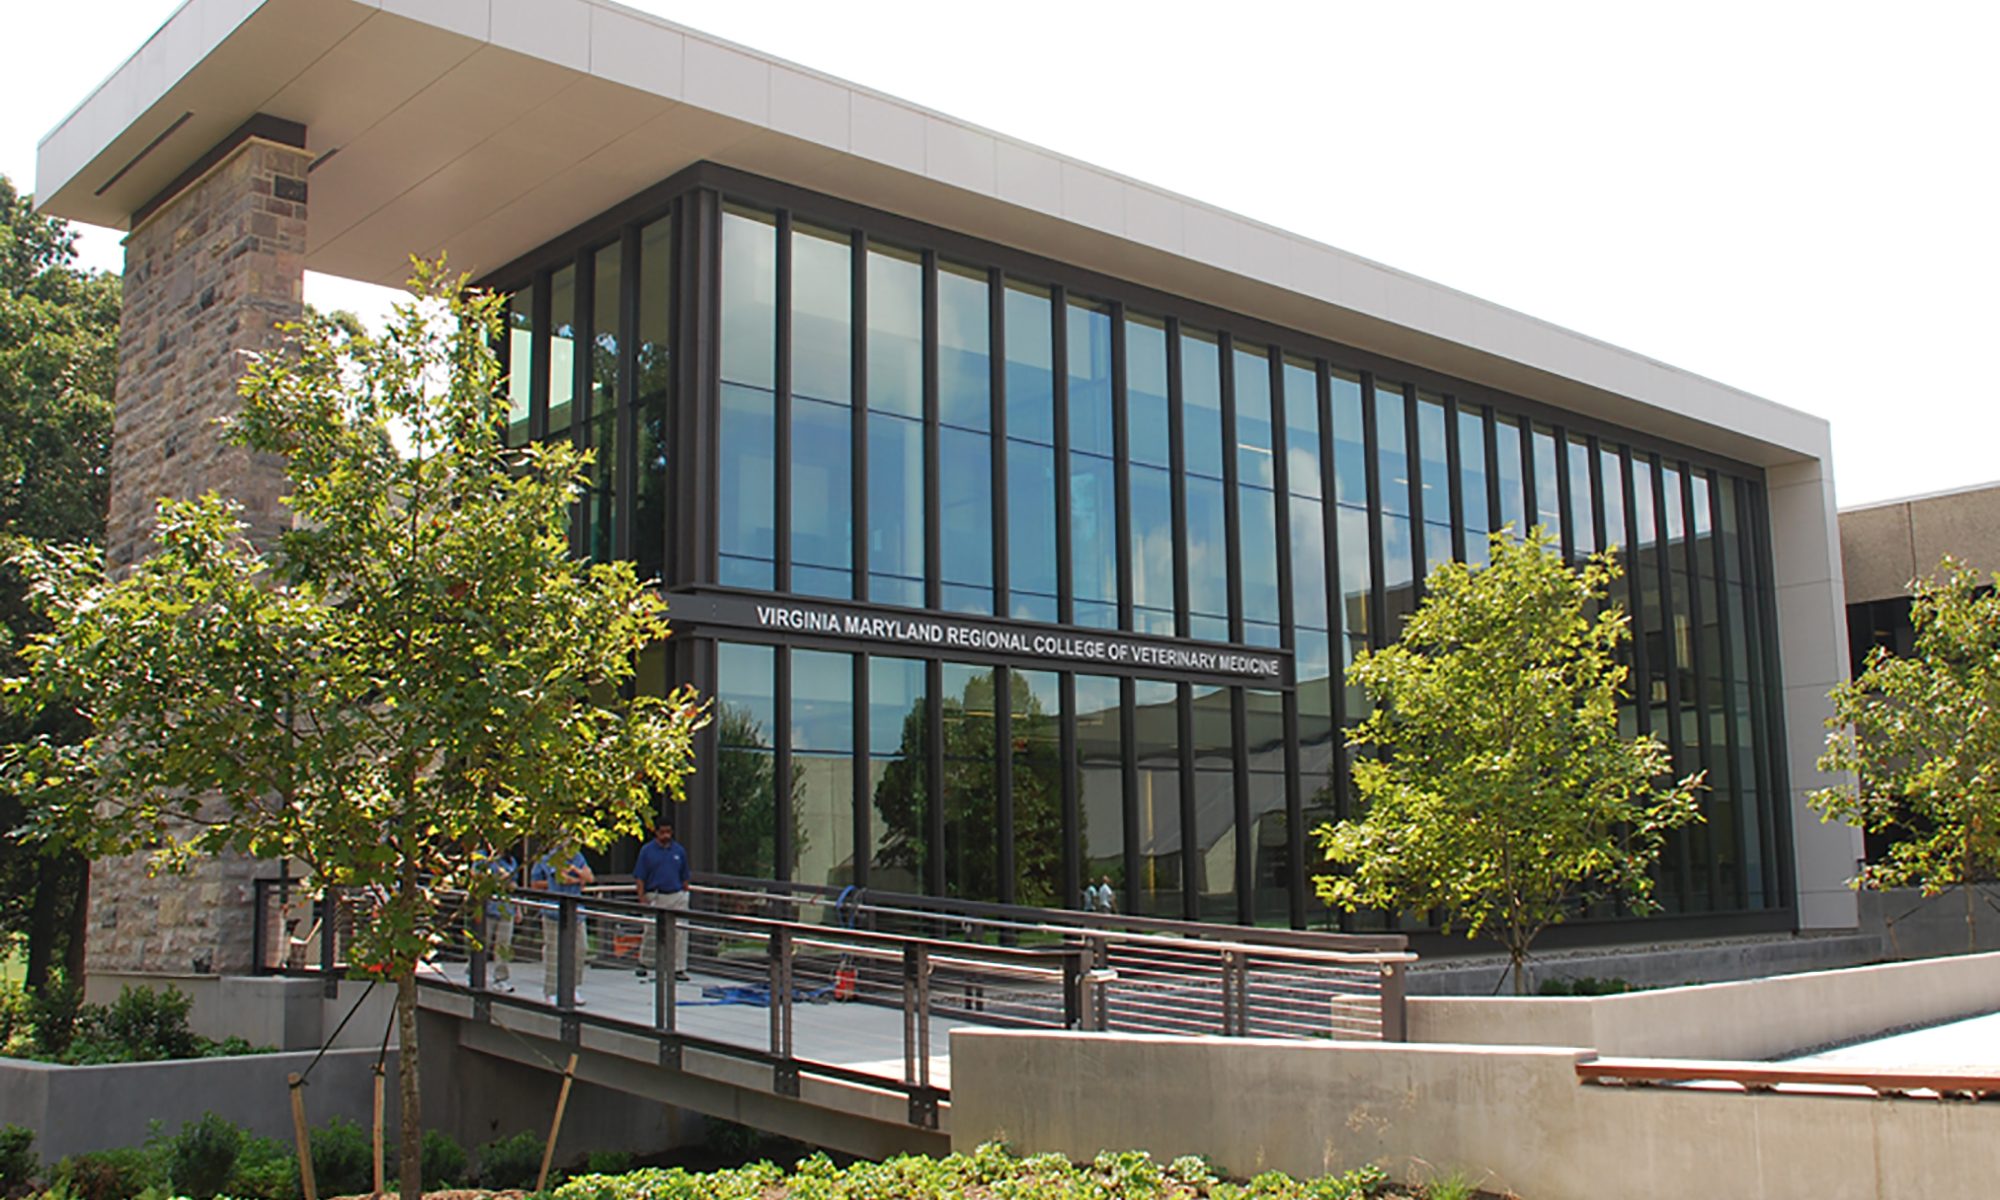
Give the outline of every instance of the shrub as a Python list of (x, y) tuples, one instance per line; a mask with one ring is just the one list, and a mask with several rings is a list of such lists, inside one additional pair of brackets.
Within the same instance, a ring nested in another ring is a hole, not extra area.
[(0, 1128), (0, 1189), (9, 1192), (31, 1185), (39, 1173), (39, 1159), (34, 1150), (35, 1132), (19, 1125), (9, 1124)]
[(148, 1190), (167, 1182), (158, 1157), (143, 1149), (123, 1148), (83, 1154), (63, 1159), (56, 1167), (52, 1176), (54, 1187), (77, 1200), (132, 1200)]
[(433, 1129), (425, 1132), (421, 1142), (422, 1186), (428, 1191), (460, 1187), (468, 1180), (468, 1158), (465, 1150), (448, 1134), (441, 1130)]
[(482, 1187), (494, 1190), (526, 1189), (534, 1187), (539, 1173), (545, 1143), (539, 1133), (529, 1130), (485, 1144), (478, 1150), (478, 1178)]
[(317, 1191), (323, 1196), (350, 1195), (371, 1192), (373, 1185), (373, 1145), (371, 1136), (356, 1123), (336, 1116), (325, 1125), (310, 1131), (310, 1150)]
[(1622, 994), (1637, 990), (1630, 982), (1619, 977), (1599, 978), (1588, 976), (1570, 978), (1553, 978), (1542, 981), (1538, 989), (1540, 995), (1549, 996), (1590, 997)]
[(92, 1035), (127, 1051), (127, 1061), (149, 1061), (194, 1057), (200, 1049), (200, 1041), (188, 1026), (193, 999), (172, 986), (163, 991), (126, 986), (111, 1005), (94, 1014)]
[(246, 1134), (227, 1188), (228, 1194), (241, 1200), (297, 1200), (301, 1190), (295, 1153), (278, 1140)]
[(77, 1031), (84, 1008), (81, 987), (62, 976), (56, 976), (39, 992), (27, 992), (25, 998), (25, 1015), (29, 1042), (36, 1057), (54, 1058), (68, 1051)]
[(232, 1176), (243, 1144), (244, 1134), (240, 1127), (211, 1111), (195, 1121), (184, 1124), (180, 1132), (165, 1143), (165, 1158), (168, 1176), (178, 1194), (196, 1200), (208, 1200), (225, 1190)]
[(628, 1151), (593, 1151), (586, 1158), (586, 1173), (594, 1175), (622, 1175), (633, 1171), (636, 1157)]

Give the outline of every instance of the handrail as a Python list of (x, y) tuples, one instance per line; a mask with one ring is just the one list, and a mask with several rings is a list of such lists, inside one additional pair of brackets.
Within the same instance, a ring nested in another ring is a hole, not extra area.
[(2000, 1095), (2000, 1071), (1990, 1068), (1842, 1066), (1817, 1063), (1777, 1063), (1676, 1059), (1620, 1058), (1589, 1058), (1576, 1063), (1576, 1074), (1582, 1083), (1605, 1085), (1656, 1085), (1717, 1084), (1734, 1085), (1749, 1093), (1781, 1087), (1849, 1087), (1863, 1089), (1879, 1096), (1905, 1096), (1919, 1092), (1935, 1092), (1939, 1098), (1966, 1095), (1978, 1098)]

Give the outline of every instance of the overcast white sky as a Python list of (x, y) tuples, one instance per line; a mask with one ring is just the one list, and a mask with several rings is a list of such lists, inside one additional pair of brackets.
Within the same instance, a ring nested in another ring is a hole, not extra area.
[[(1988, 3), (1410, 3), (1261, 2), (1203, 5), (1023, 0), (1003, 4), (627, 1), (647, 10), (1289, 229), (1825, 417), (1833, 423), (1839, 496), (1843, 506), (2000, 479), (2000, 378), (1991, 362), (2000, 344), (2000, 6)], [(179, 0), (6, 0), (8, 36), (0, 50), (0, 172), (31, 188), (36, 141), (175, 10)], [(380, 299), (309, 276), (314, 302), (367, 309)], [(85, 249), (91, 265), (117, 268), (116, 234), (92, 232)]]

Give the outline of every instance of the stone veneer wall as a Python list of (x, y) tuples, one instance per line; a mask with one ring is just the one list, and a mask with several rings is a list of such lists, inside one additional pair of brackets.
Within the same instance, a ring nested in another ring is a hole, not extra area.
[[(212, 489), (239, 503), (253, 539), (267, 545), (291, 520), (279, 499), (286, 487), (280, 462), (222, 443), (216, 421), (234, 411), (246, 353), (277, 346), (276, 324), (301, 318), (306, 225), (307, 151), (252, 137), (146, 219), (127, 237), (107, 542), (111, 568), (128, 566), (149, 552), (156, 500), (162, 497), (190, 497)], [(150, 877), (140, 858), (103, 860), (93, 865), (86, 970), (235, 973), (252, 967), (253, 878), (273, 872), (267, 863), (232, 857), (207, 861), (189, 874)]]

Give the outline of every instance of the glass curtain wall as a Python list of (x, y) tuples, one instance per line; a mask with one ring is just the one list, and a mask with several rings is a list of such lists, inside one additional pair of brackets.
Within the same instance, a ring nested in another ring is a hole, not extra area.
[(1366, 716), (1368, 698), (1342, 683), (1356, 652), (1396, 637), (1427, 573), (1451, 558), (1484, 563), (1487, 531), (1543, 525), (1575, 557), (1615, 546), (1628, 573), (1613, 598), (1634, 616), (1627, 729), (1661, 737), (1680, 772), (1708, 770), (1707, 824), (1676, 836), (1660, 869), (1660, 899), (1677, 912), (1741, 912), (1779, 905), (1783, 775), (1775, 728), (1760, 481), (1488, 392), (1206, 312), (1179, 314), (1169, 298), (1070, 292), (1058, 266), (1030, 279), (966, 246), (895, 245), (841, 220), (724, 200), (701, 236), (719, 300), (707, 322), (681, 320), (675, 260), (683, 230), (670, 210), (559, 256), (506, 289), (507, 442), (566, 437), (598, 453), (574, 528), (580, 555), (630, 554), (648, 576), (668, 569), (677, 344), (688, 329), (712, 329), (713, 438), (705, 512), (715, 556), (690, 582), (1287, 649), (1293, 669), (1288, 689), (855, 654), (837, 646), (717, 645), (716, 866), (730, 872), (1049, 904), (1108, 874), (1123, 906), (1163, 916), (1289, 920), (1294, 879), (1312, 872), (1311, 827), (1350, 811), (1341, 731)]

